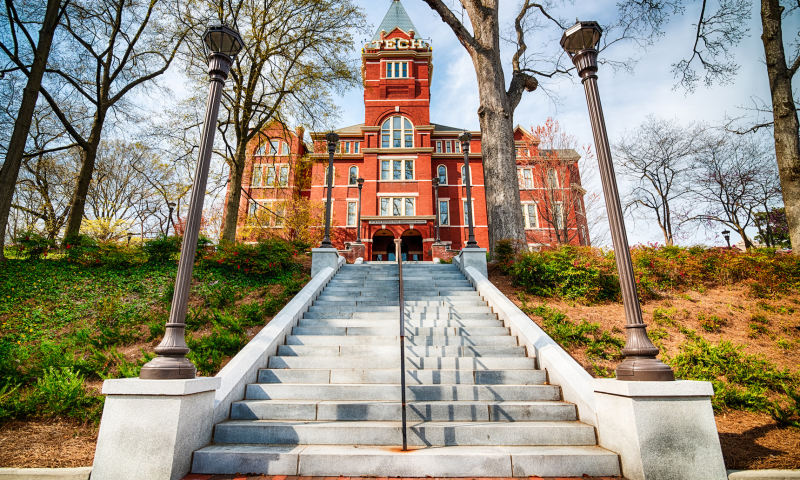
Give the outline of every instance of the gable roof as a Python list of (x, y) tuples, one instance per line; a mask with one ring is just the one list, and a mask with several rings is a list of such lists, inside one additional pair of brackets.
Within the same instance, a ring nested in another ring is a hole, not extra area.
[(380, 25), (373, 36), (373, 40), (380, 40), (380, 32), (384, 31), (388, 34), (397, 28), (399, 28), (407, 33), (413, 30), (417, 32), (416, 28), (399, 0), (392, 0), (392, 2)]

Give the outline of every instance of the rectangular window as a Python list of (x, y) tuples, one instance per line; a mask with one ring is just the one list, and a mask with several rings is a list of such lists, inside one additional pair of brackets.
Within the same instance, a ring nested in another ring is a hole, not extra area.
[(436, 152), (438, 153), (442, 153), (442, 141), (437, 141), (436, 144)]
[(549, 169), (547, 173), (548, 188), (553, 189), (559, 188), (558, 176), (557, 175), (556, 171), (553, 169)]
[(415, 215), (415, 205), (416, 199), (412, 197), (380, 197), (380, 216), (411, 216)]
[(386, 62), (387, 67), (386, 70), (386, 78), (408, 78), (408, 62)]
[(405, 206), (404, 215), (408, 216), (412, 216), (414, 215), (415, 205), (415, 199), (413, 198), (405, 198)]
[(389, 216), (389, 207), (390, 199), (386, 197), (384, 197), (380, 199), (380, 206), (381, 204), (380, 215), (383, 216)]
[(538, 228), (538, 218), (537, 205), (534, 203), (523, 203), (523, 214), (525, 222), (525, 229), (531, 229)]
[(347, 202), (347, 226), (355, 226), (356, 224), (357, 202)]
[(390, 177), (391, 161), (389, 160), (382, 160), (381, 163), (381, 179), (384, 180), (388, 180)]
[(285, 204), (281, 203), (276, 203), (278, 204), (274, 204), (273, 213), (274, 211), (274, 227), (283, 227), (285, 218)]
[(284, 187), (288, 185), (289, 167), (288, 165), (281, 165), (280, 168), (279, 181), (279, 185)]
[(394, 161), (393, 164), (393, 179), (396, 180), (401, 180), (402, 178), (402, 162), (400, 161)]
[(461, 145), (459, 141), (454, 141), (454, 149), (456, 153), (461, 153)]
[(275, 183), (276, 175), (276, 169), (274, 165), (268, 165), (267, 168), (266, 182), (266, 186), (273, 187)]
[(527, 168), (529, 169), (523, 169), (524, 187), (526, 189), (533, 189), (533, 176), (532, 169)]
[(402, 214), (402, 209), (403, 207), (402, 202), (403, 198), (393, 198), (392, 201), (392, 215), (395, 216), (401, 216)]
[(408, 64), (404, 62), (402, 64), (402, 78), (407, 78), (408, 76)]
[(263, 164), (256, 164), (253, 169), (251, 181), (251, 186), (261, 186), (263, 169)]
[(408, 180), (413, 180), (414, 178), (414, 164), (413, 160), (405, 160), (405, 179)]
[(553, 224), (556, 229), (561, 230), (564, 228), (564, 213), (563, 204), (560, 202), (555, 202), (553, 205)]
[(449, 141), (445, 141), (446, 153), (453, 153), (451, 152), (452, 146), (452, 142), (448, 140)]
[(354, 153), (358, 154), (359, 152), (360, 154), (360, 141), (356, 141), (354, 145)]
[[(464, 225), (468, 225), (469, 221), (468, 220), (467, 201), (463, 199), (463, 208), (464, 214), (463, 212)], [(473, 223), (474, 226), (474, 210), (472, 213)]]
[(383, 131), (386, 132), (382, 134), (381, 147), (382, 148), (389, 148), (390, 144), (390, 136), (388, 132), (389, 131)]
[(439, 221), (440, 225), (449, 225), (449, 202), (445, 200), (441, 200), (443, 201), (439, 201)]
[[(324, 171), (323, 184), (324, 187), (327, 187), (327, 183), (328, 167), (326, 166)], [(335, 186), (335, 177), (336, 173), (335, 166), (333, 168), (331, 179), (331, 186)]]
[(386, 64), (387, 68), (386, 75), (387, 78), (391, 78), (392, 76), (392, 64), (391, 62), (387, 62)]
[(350, 153), (350, 143), (352, 142), (342, 142), (342, 153)]
[(251, 199), (249, 202), (248, 211), (250, 216), (255, 216), (258, 210), (258, 203), (255, 201)]

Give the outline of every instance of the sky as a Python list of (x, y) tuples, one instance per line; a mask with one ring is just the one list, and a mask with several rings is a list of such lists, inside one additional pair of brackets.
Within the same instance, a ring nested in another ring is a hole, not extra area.
[[(749, 105), (753, 96), (769, 101), (769, 92), (762, 44), (759, 36), (761, 30), (756, 1), (749, 22), (749, 34), (733, 52), (740, 69), (729, 85), (706, 87), (700, 84), (692, 94), (677, 88), (670, 66), (691, 51), (698, 6), (688, 6), (683, 15), (670, 19), (663, 36), (645, 50), (635, 43), (619, 44), (601, 54), (617, 59), (637, 58), (630, 71), (601, 65), (598, 73), (600, 94), (609, 136), (612, 144), (624, 134), (633, 130), (650, 114), (681, 122), (704, 121), (718, 125), (728, 117), (737, 117), (748, 113), (741, 108)], [(479, 103), (476, 77), (471, 60), (452, 32), (422, 0), (401, 0), (421, 36), (430, 39), (433, 49), (434, 70), (431, 97), (431, 122), (476, 130), (479, 128), (477, 114)], [(546, 82), (546, 91), (526, 93), (515, 112), (514, 122), (527, 128), (543, 124), (548, 117), (558, 120), (565, 131), (576, 137), (580, 146), (592, 145), (592, 136), (583, 88), (575, 75)], [(616, 12), (615, 1), (601, 0), (579, 0), (557, 11), (564, 18), (603, 21)], [(630, 244), (663, 242), (663, 236), (653, 221), (634, 219), (626, 213), (626, 222)], [(341, 100), (342, 115), (339, 125), (344, 126), (364, 122), (363, 89), (350, 90)], [(366, 40), (380, 23), (392, 0), (355, 0), (362, 6), (371, 26), (370, 32), (362, 35)], [(722, 245), (724, 241), (719, 233), (691, 228), (681, 243), (688, 244), (700, 243)], [(501, 28), (511, 28), (520, 3), (515, 0), (500, 0)], [(557, 38), (527, 39), (531, 51), (557, 48)], [(585, 185), (589, 190), (600, 191), (599, 176), (586, 172), (598, 180), (592, 185)], [(511, 47), (507, 45), (503, 52), (506, 66), (510, 66)], [(786, 30), (798, 31), (798, 25), (785, 25)], [(627, 185), (622, 180), (619, 187), (624, 194)], [(740, 239), (733, 233), (732, 243)], [(460, 17), (461, 9), (453, 9)], [(454, 0), (444, 0), (454, 6)]]

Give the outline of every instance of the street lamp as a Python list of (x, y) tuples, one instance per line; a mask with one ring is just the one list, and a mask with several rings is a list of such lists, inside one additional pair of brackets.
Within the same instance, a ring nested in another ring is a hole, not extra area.
[(439, 208), (438, 196), (439, 180), (438, 176), (432, 179), (432, 184), (434, 191), (434, 205), (435, 221), (434, 225), (435, 229), (435, 243), (440, 243)]
[(203, 35), (205, 50), (208, 55), (208, 68), (210, 83), (198, 162), (195, 173), (187, 221), (182, 245), (170, 315), (166, 325), (166, 332), (160, 344), (154, 349), (158, 356), (143, 366), (140, 373), (141, 379), (190, 379), (195, 377), (196, 367), (184, 356), (190, 351), (185, 342), (185, 320), (189, 291), (201, 220), (204, 199), (222, 89), (231, 67), (232, 60), (244, 45), (240, 35), (234, 30), (224, 25), (219, 24), (209, 26)]
[(596, 21), (577, 22), (565, 31), (560, 43), (575, 65), (584, 85), (599, 165), (606, 206), (622, 294), (626, 320), (626, 346), (621, 350), (625, 360), (617, 367), (616, 376), (618, 380), (646, 381), (667, 381), (674, 380), (674, 375), (670, 367), (656, 358), (659, 351), (648, 338), (638, 298), (630, 252), (623, 220), (619, 197), (597, 84), (597, 45), (603, 32)]
[(357, 230), (357, 243), (362, 243), (361, 234), (361, 221), (362, 189), (363, 185), (365, 181), (364, 178), (357, 178), (358, 190), (359, 194), (358, 207)]
[(729, 248), (731, 247), (730, 242), (730, 231), (726, 229), (721, 232), (726, 241), (728, 249)]
[(464, 131), (459, 137), (464, 155), (465, 172), (464, 179), (466, 187), (467, 201), (468, 233), (468, 240), (465, 248), (478, 248), (478, 245), (475, 239), (474, 234), (471, 188), (471, 175), (469, 163), (469, 152), (471, 135), (468, 131)]
[(169, 212), (168, 225), (167, 223), (166, 235), (168, 238), (169, 234), (170, 225), (173, 224), (172, 217), (173, 212), (175, 207), (176, 207), (176, 203), (174, 202), (168, 202), (167, 204)]
[(330, 230), (332, 194), (333, 164), (334, 154), (340, 137), (335, 132), (331, 132), (326, 135), (329, 157), (326, 180), (327, 190), (327, 194), (325, 220), (325, 231), (323, 240), (320, 247), (323, 248), (333, 248), (333, 245), (330, 239)]

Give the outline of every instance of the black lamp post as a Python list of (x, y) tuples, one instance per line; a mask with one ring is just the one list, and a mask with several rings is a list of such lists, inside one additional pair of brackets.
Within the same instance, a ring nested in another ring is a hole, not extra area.
[(362, 196), (362, 188), (365, 181), (364, 178), (358, 178), (357, 180), (359, 196), (358, 205), (357, 228), (357, 243), (362, 243), (361, 234), (361, 212), (362, 200), (361, 202)]
[(440, 226), (438, 194), (439, 182), (439, 178), (435, 176), (432, 180), (432, 184), (434, 191), (434, 205), (435, 221), (434, 225), (435, 231), (435, 243), (440, 243)]
[(730, 231), (726, 229), (721, 232), (726, 241), (728, 249), (729, 248), (731, 247), (730, 240), (730, 236), (731, 232)]
[(204, 199), (222, 89), (231, 67), (233, 57), (243, 48), (244, 44), (239, 34), (234, 30), (224, 25), (209, 25), (203, 36), (204, 45), (208, 54), (210, 84), (198, 161), (193, 184), (188, 218), (182, 245), (170, 315), (166, 325), (166, 331), (161, 343), (154, 349), (158, 356), (143, 366), (140, 373), (141, 379), (190, 379), (195, 377), (196, 367), (184, 356), (190, 351), (185, 342), (185, 320), (189, 291), (201, 220)]
[(172, 215), (176, 204), (175, 202), (168, 202), (167, 204), (169, 213), (168, 222), (166, 231), (166, 235), (168, 238), (169, 234), (170, 226), (173, 225)]
[(321, 248), (334, 248), (330, 239), (330, 230), (332, 194), (333, 164), (334, 154), (340, 137), (335, 132), (331, 132), (326, 135), (329, 157), (328, 167), (326, 179), (327, 191), (327, 195), (325, 219), (325, 231), (323, 240), (321, 244)]
[(474, 236), (473, 214), (472, 207), (471, 184), (471, 175), (469, 163), (469, 154), (471, 135), (467, 130), (458, 137), (461, 144), (464, 156), (465, 172), (464, 179), (466, 187), (467, 203), (468, 231), (468, 240), (466, 244), (466, 248), (477, 248), (478, 246)]
[(656, 358), (659, 351), (648, 338), (638, 299), (632, 263), (624, 225), (618, 192), (597, 84), (597, 45), (603, 32), (596, 21), (579, 22), (565, 31), (560, 43), (575, 65), (584, 85), (599, 165), (602, 183), (625, 310), (627, 339), (623, 349), (624, 361), (617, 367), (616, 374), (618, 380), (651, 381), (665, 381), (674, 380), (674, 375), (670, 367)]

